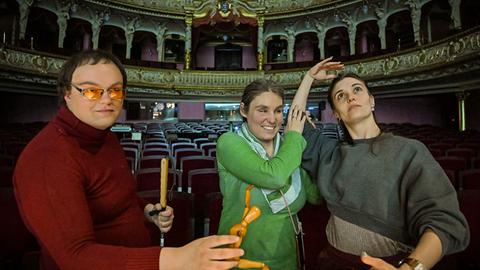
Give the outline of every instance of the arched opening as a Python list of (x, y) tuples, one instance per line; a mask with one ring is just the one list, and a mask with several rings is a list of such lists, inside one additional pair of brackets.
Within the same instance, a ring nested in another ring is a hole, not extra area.
[(450, 17), (451, 11), (450, 5), (447, 0), (439, 0), (430, 2), (424, 5), (422, 9), (421, 27), (422, 44), (423, 44), (439, 40), (448, 36), (452, 34), (451, 33), (453, 28), (453, 22)]
[(157, 44), (155, 35), (153, 33), (145, 31), (136, 31), (133, 38), (130, 57), (132, 61), (133, 60), (149, 61), (154, 62), (158, 61)]
[(389, 17), (387, 21), (386, 32), (386, 49), (390, 51), (394, 51), (407, 48), (414, 47), (415, 45), (413, 27), (411, 18), (410, 11), (404, 10), (394, 14)]
[(6, 0), (0, 7), (0, 42), (3, 44), (9, 44), (13, 45), (18, 35), (13, 29), (19, 29), (18, 26), (19, 10), (17, 1), (11, 0)]
[(320, 59), (320, 52), (318, 46), (319, 41), (316, 33), (311, 32), (302, 33), (297, 35), (295, 40), (295, 44), (294, 55), (295, 62), (309, 62)]
[(124, 30), (118, 27), (109, 25), (103, 25), (100, 31), (99, 39), (99, 43), (98, 47), (101, 49), (112, 52), (116, 56), (121, 60), (125, 60), (126, 52), (126, 40)]
[(185, 52), (185, 41), (181, 39), (179, 35), (175, 34), (174, 34), (167, 36), (164, 43), (164, 61), (166, 62), (183, 63), (185, 58), (184, 56)]
[(58, 33), (59, 29), (57, 23), (57, 15), (47, 10), (31, 6), (25, 35), (25, 39), (22, 45), (25, 47), (36, 50), (53, 53), (58, 53)]
[(476, 0), (462, 0), (460, 9), (461, 17), (462, 29), (467, 29), (475, 27), (479, 25), (480, 25), (480, 1)]
[[(257, 36), (255, 27), (249, 24), (236, 24), (233, 22), (220, 22), (215, 24), (204, 24), (193, 28), (192, 39), (192, 50), (195, 55), (194, 60), (194, 66), (199, 69), (210, 69), (217, 68), (224, 69), (222, 62), (229, 61), (241, 61), (238, 63), (234, 63), (235, 69), (256, 68), (256, 42)], [(226, 57), (225, 60), (218, 59), (218, 57)], [(217, 64), (221, 66), (220, 68)]]
[(74, 52), (78, 52), (84, 50), (89, 49), (93, 47), (91, 39), (92, 39), (92, 33), (90, 23), (86, 21), (80, 19), (74, 18), (69, 18), (66, 33), (64, 41), (64, 49), (67, 54), (70, 54)]
[(287, 57), (288, 43), (284, 36), (275, 35), (277, 36), (272, 36), (270, 40), (267, 41), (267, 62), (270, 63), (286, 62), (287, 61)]
[(350, 49), (349, 42), (349, 37), (348, 32), (346, 27), (336, 27), (327, 31), (325, 38), (325, 56), (328, 57), (332, 56), (334, 57), (349, 56)]
[(380, 39), (378, 35), (379, 33), (379, 29), (376, 21), (372, 21), (368, 21), (360, 23), (357, 27), (356, 38), (355, 47), (356, 45), (356, 54), (359, 55), (363, 54), (366, 55), (371, 55), (380, 50), (381, 48), (381, 43)]

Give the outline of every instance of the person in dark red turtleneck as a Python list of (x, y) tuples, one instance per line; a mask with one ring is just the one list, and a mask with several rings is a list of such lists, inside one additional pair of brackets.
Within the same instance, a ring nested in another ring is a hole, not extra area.
[(229, 259), (243, 255), (243, 250), (215, 247), (233, 243), (239, 239), (234, 236), (214, 236), (198, 239), (180, 248), (162, 248), (150, 245), (152, 241), (145, 221), (154, 222), (164, 233), (171, 228), (173, 220), (173, 209), (169, 207), (158, 215), (151, 217), (146, 213), (155, 208), (159, 209), (160, 205), (141, 205), (136, 193), (134, 179), (117, 138), (109, 129), (120, 114), (125, 96), (126, 74), (119, 60), (109, 53), (98, 51), (83, 51), (67, 60), (59, 74), (58, 88), (62, 103), (57, 115), (27, 146), (18, 160), (14, 174), (14, 189), (21, 214), (28, 228), (37, 239), (42, 249), (41, 269), (55, 270), (83, 269), (107, 270), (133, 269), (227, 269), (236, 266), (237, 261)]

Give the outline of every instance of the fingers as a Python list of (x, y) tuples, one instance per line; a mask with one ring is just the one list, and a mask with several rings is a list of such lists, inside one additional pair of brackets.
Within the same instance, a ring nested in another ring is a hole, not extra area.
[(234, 260), (236, 261), (212, 261), (208, 269), (220, 270), (221, 269), (230, 269), (238, 265), (238, 261)]
[(206, 245), (211, 248), (225, 245), (232, 244), (240, 240), (238, 236), (226, 235), (213, 235), (204, 238)]
[(325, 59), (315, 65), (314, 68), (315, 70), (324, 69), (335, 69), (345, 66), (341, 63), (343, 62), (337, 61), (332, 62), (330, 61), (334, 58), (332, 56), (330, 57)]
[[(173, 215), (173, 208), (167, 205), (165, 209), (165, 210), (162, 211), (158, 214), (161, 216), (165, 217), (169, 217)], [(156, 209), (162, 210), (161, 209), (161, 205), (160, 204), (156, 204), (160, 207), (160, 209), (158, 208)]]
[(147, 213), (155, 209), (154, 205), (150, 203), (146, 205), (144, 209), (144, 212)]
[(362, 252), (361, 258), (362, 262), (368, 265), (372, 266), (373, 269), (384, 270), (396, 269), (396, 268), (381, 259), (369, 256), (366, 252)]
[(289, 110), (288, 120), (298, 119), (305, 118), (306, 116), (306, 114), (304, 110), (298, 109), (300, 108), (296, 105), (295, 105)]
[(289, 120), (297, 120), (301, 122), (302, 124), (305, 121), (306, 117), (306, 113), (305, 111), (298, 108), (299, 107), (295, 105), (291, 110), (291, 116)]
[(210, 250), (209, 257), (212, 260), (230, 260), (243, 256), (243, 250), (238, 248), (215, 248)]
[[(230, 260), (240, 257), (244, 255), (244, 250), (237, 248), (217, 248), (217, 247), (235, 243), (240, 239), (239, 237), (230, 235), (214, 235), (210, 236), (200, 239), (204, 242), (201, 245), (209, 248), (207, 255), (208, 259), (217, 261)], [(230, 267), (236, 266), (238, 262), (234, 261), (226, 264)]]
[(150, 221), (156, 224), (156, 225), (160, 230), (162, 232), (168, 232), (171, 228), (173, 224), (174, 217), (174, 213), (173, 208), (167, 205), (165, 209), (162, 212), (162, 206), (158, 203), (154, 205), (152, 204), (147, 204), (145, 207), (145, 214)]

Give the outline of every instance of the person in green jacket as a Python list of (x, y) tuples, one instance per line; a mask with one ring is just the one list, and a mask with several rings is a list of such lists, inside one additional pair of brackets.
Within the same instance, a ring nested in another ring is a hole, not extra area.
[(300, 108), (305, 108), (309, 91), (314, 80), (334, 79), (330, 85), (327, 98), (335, 116), (344, 132), (344, 139), (339, 140), (328, 138), (319, 130), (307, 124), (304, 131), (307, 147), (303, 154), (302, 166), (315, 180), (331, 214), (326, 230), (327, 239), (330, 245), (323, 251), (317, 264), (318, 269), (340, 270), (351, 269), (367, 269), (390, 270), (394, 269), (415, 270), (431, 269), (444, 255), (460, 251), (466, 248), (469, 242), (469, 230), (467, 221), (460, 211), (456, 191), (440, 166), (433, 157), (426, 146), (419, 141), (383, 132), (374, 118), (375, 99), (369, 90), (367, 83), (356, 74), (346, 73), (339, 75), (326, 73), (344, 66), (340, 63), (331, 61), (329, 57), (308, 70), (291, 104)]
[(244, 91), (240, 106), (240, 112), (244, 119), (244, 123), (236, 133), (230, 132), (224, 134), (217, 140), (217, 159), (220, 178), (220, 186), (223, 197), (223, 205), (218, 234), (229, 234), (230, 227), (241, 222), (245, 207), (245, 193), (248, 186), (253, 184), (250, 205), (259, 207), (262, 214), (248, 226), (248, 231), (240, 247), (246, 252), (242, 258), (263, 263), (273, 270), (278, 269), (287, 270), (300, 268), (300, 259), (297, 255), (296, 235), (300, 233), (301, 225), (296, 214), (304, 205), (306, 201), (316, 204), (320, 203), (318, 188), (311, 181), (307, 174), (300, 166), (302, 153), (307, 143), (302, 136), (303, 127), (306, 117), (304, 111), (294, 107), (290, 110), (284, 136), (280, 136), (279, 132), (283, 121), (283, 90), (271, 81), (265, 80), (257, 80), (248, 85)]

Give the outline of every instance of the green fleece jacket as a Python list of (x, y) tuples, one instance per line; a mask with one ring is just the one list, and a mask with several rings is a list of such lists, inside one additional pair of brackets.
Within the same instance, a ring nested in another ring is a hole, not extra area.
[[(234, 133), (225, 133), (217, 141), (217, 158), (220, 177), (220, 186), (223, 197), (223, 206), (218, 234), (228, 234), (232, 225), (240, 223), (245, 207), (245, 190), (251, 184), (256, 185), (251, 191), (251, 206), (256, 205), (262, 212), (261, 216), (252, 222), (248, 227), (247, 233), (243, 240), (241, 247), (245, 250), (245, 254), (242, 258), (265, 263), (273, 270), (278, 269), (288, 270), (296, 269), (297, 261), (295, 235), (290, 217), (286, 208), (274, 214), (270, 208), (263, 194), (259, 188), (282, 189), (291, 182), (290, 176), (294, 170), (300, 166), (302, 153), (306, 144), (300, 133), (291, 131), (286, 133), (276, 156), (268, 160), (262, 159), (243, 138)], [(301, 169), (302, 188), (300, 194), (290, 206), (293, 216), (302, 208), (307, 200), (312, 203), (318, 204), (320, 200), (318, 189), (310, 180), (305, 171)]]
[(442, 169), (425, 146), (420, 141), (384, 133), (375, 138), (354, 141), (353, 145), (339, 143), (336, 139), (327, 138), (318, 130), (306, 124), (304, 136), (307, 141), (307, 147), (303, 155), (302, 167), (307, 170), (311, 177), (316, 180), (322, 195), (331, 213), (349, 222), (403, 243), (415, 246), (426, 228), (431, 228), (439, 237), (442, 243), (443, 254), (447, 254), (460, 251), (466, 248), (469, 242), (469, 230), (467, 221), (459, 209), (456, 191)]

